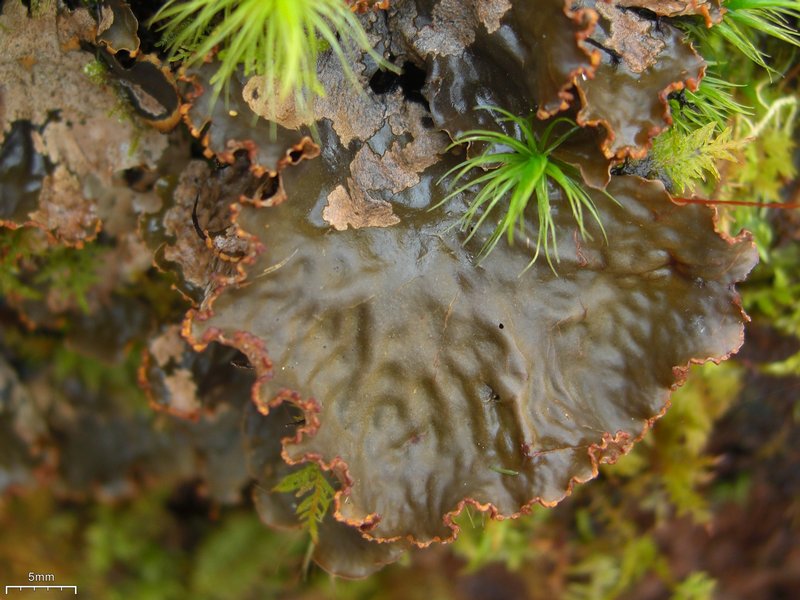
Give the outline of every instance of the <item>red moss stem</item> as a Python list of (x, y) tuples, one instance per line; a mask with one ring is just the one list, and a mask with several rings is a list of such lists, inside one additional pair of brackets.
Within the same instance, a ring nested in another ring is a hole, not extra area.
[(766, 208), (789, 209), (796, 209), (800, 208), (800, 203), (759, 202), (751, 201), (738, 201), (732, 200), (728, 201), (718, 200), (712, 200), (696, 198), (671, 197), (673, 201), (680, 203), (693, 204), (716, 205), (748, 206)]

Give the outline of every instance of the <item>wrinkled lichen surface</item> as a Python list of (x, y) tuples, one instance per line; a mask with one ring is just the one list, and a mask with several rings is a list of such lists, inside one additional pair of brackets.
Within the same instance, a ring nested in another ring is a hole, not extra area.
[[(219, 502), (235, 502), (248, 477), (256, 480), (253, 497), (263, 521), (277, 527), (297, 527), (296, 498), (273, 488), (307, 461), (317, 463), (336, 490), (333, 508), (321, 523), (314, 559), (330, 572), (359, 578), (398, 558), (409, 546), (451, 540), (459, 533), (454, 519), (468, 504), (497, 518), (520, 516), (537, 503), (551, 506), (631, 448), (666, 410), (690, 363), (725, 359), (741, 345), (744, 316), (734, 289), (756, 262), (755, 248), (746, 233), (733, 240), (716, 232), (713, 210), (674, 203), (660, 183), (610, 173), (627, 159), (645, 156), (653, 138), (670, 124), (668, 94), (700, 84), (706, 65), (668, 19), (686, 14), (717, 22), (720, 8), (714, 2), (622, 2), (400, 0), (360, 14), (374, 47), (406, 71), (398, 77), (381, 71), (371, 61), (352, 57), (360, 89), (353, 89), (338, 61), (323, 52), (318, 75), (326, 91), (304, 116), (262, 98), (263, 80), (231, 81), (228, 99), (212, 102), (213, 61), (174, 73), (154, 55), (141, 54), (134, 14), (121, 2), (109, 2), (93, 17), (85, 10), (52, 9), (32, 18), (17, 0), (5, 1), (0, 26), (14, 33), (0, 37), (0, 185), (3, 226), (41, 228), (48, 242), (79, 246), (103, 232), (111, 266), (101, 279), (129, 289), (126, 299), (110, 284), (92, 288), (87, 315), (76, 306), (21, 299), (14, 303), (27, 323), (56, 328), (68, 320), (80, 324), (63, 335), (70, 343), (106, 355), (120, 357), (137, 344), (143, 357), (137, 376), (155, 413), (131, 415), (97, 390), (67, 389), (36, 414), (38, 447), (61, 445), (57, 460), (30, 452), (34, 436), (20, 425), (26, 387), (50, 390), (57, 386), (51, 373), (21, 381), (2, 364), (4, 399), (0, 420), (12, 457), (3, 463), (0, 487), (29, 481), (36, 465), (71, 495), (92, 489), (123, 496), (135, 471), (163, 479), (201, 477)], [(460, 133), (480, 127), (515, 132), (484, 105), (536, 117), (538, 129), (560, 115), (575, 119), (582, 129), (556, 152), (558, 159), (577, 168), (595, 201), (604, 230), (588, 220), (584, 237), (555, 186), (550, 190), (559, 261), (530, 264), (538, 226), (533, 210), (524, 223), (525, 235), (479, 260), (481, 244), (492, 232), (487, 221), (467, 244), (460, 220), (476, 191), (467, 190), (441, 205), (449, 190), (442, 177), (465, 156), (449, 145)], [(183, 318), (132, 292), (152, 264), (191, 307)], [(105, 78), (93, 84), (85, 72), (93, 63), (91, 46), (104, 58)], [(122, 98), (134, 104), (121, 122), (112, 112)], [(80, 442), (91, 431), (93, 445)]]
[[(665, 407), (669, 391), (683, 377), (673, 369), (709, 357), (723, 358), (741, 343), (741, 312), (729, 288), (753, 266), (752, 244), (746, 239), (731, 243), (716, 235), (708, 210), (680, 208), (670, 203), (659, 183), (620, 177), (610, 189), (621, 205), (605, 200), (602, 216), (611, 245), (595, 229), (593, 241), (580, 240), (562, 210), (559, 274), (543, 263), (525, 272), (530, 250), (502, 247), (476, 266), (474, 250), (453, 235), (455, 207), (449, 216), (427, 210), (428, 205), (402, 211), (401, 225), (331, 233), (324, 222), (314, 223), (315, 205), (290, 202), (270, 211), (243, 210), (239, 222), (247, 231), (264, 231), (265, 257), (252, 268), (250, 285), (223, 293), (212, 305), (213, 317), (195, 316), (192, 334), (198, 340), (247, 331), (264, 341), (272, 367), (255, 400), (265, 405), (286, 388), (315, 404), (314, 424), (285, 446), (288, 459), (314, 458), (339, 470), (347, 488), (339, 499), (338, 515), (380, 539), (410, 538), (421, 543), (452, 537), (445, 517), (467, 500), (507, 516), (516, 514), (534, 499), (551, 505), (562, 498), (573, 482), (592, 478), (602, 457), (624, 450)], [(308, 168), (296, 176), (303, 182), (313, 181)]]

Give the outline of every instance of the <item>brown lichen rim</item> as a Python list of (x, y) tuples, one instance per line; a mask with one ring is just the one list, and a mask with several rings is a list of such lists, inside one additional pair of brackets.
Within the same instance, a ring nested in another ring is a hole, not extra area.
[[(647, 132), (647, 140), (645, 144), (638, 146), (624, 146), (615, 152), (610, 149), (616, 138), (616, 134), (607, 119), (588, 119), (583, 116), (589, 105), (585, 93), (577, 78), (575, 84), (580, 100), (581, 106), (576, 118), (577, 124), (582, 127), (602, 128), (607, 134), (600, 147), (603, 154), (606, 158), (619, 162), (627, 158), (636, 160), (645, 158), (652, 147), (652, 140), (658, 135), (670, 127), (673, 122), (668, 97), (672, 92), (676, 92), (686, 88), (692, 91), (696, 91), (706, 73), (707, 64), (703, 61), (695, 76), (687, 75), (685, 79), (680, 79), (671, 83), (659, 92), (658, 97), (664, 107), (663, 116), (664, 122), (663, 126), (656, 125)], [(697, 53), (691, 42), (687, 42), (688, 46), (695, 55), (702, 60), (701, 56)], [(711, 26), (710, 16), (706, 18), (707, 26)], [(594, 77), (596, 71), (590, 76)]]
[[(131, 58), (135, 58), (139, 54), (141, 47), (141, 41), (138, 35), (139, 22), (132, 10), (127, 2), (123, 1), (115, 5), (108, 3), (104, 4), (112, 11), (112, 22), (107, 28), (96, 37), (98, 44), (103, 46), (110, 52), (115, 55), (120, 51), (124, 51), (128, 52)], [(126, 48), (114, 48), (111, 40), (103, 39), (101, 36), (111, 29), (116, 21), (118, 14), (115, 8), (124, 11), (126, 8), (130, 18), (133, 19), (132, 30), (132, 35), (136, 40), (134, 49)], [(94, 15), (96, 19), (100, 19), (100, 15)], [(97, 25), (98, 29), (100, 24), (98, 21)]]
[[(180, 103), (178, 110), (179, 118), (183, 120), (193, 137), (201, 141), (204, 155), (207, 159), (215, 158), (220, 162), (226, 164), (233, 164), (235, 160), (235, 154), (244, 150), (250, 163), (249, 170), (256, 177), (270, 176), (275, 178), (286, 166), (297, 164), (303, 160), (316, 158), (320, 153), (320, 147), (307, 135), (298, 133), (299, 140), (288, 148), (277, 164), (273, 166), (260, 164), (257, 159), (259, 145), (254, 139), (225, 139), (225, 151), (217, 153), (210, 146), (210, 127), (214, 127), (211, 116), (200, 123), (195, 123), (192, 119), (190, 113), (194, 101), (205, 93), (205, 88), (196, 76), (188, 76), (183, 72), (179, 74), (178, 80), (190, 84), (191, 88), (181, 97), (184, 101)], [(295, 157), (298, 152), (299, 156)]]
[[(225, 276), (218, 273), (212, 274), (212, 279), (210, 283), (214, 283), (214, 290), (219, 289), (219, 293), (230, 285), (237, 285), (243, 282), (247, 277), (247, 269), (265, 249), (257, 237), (249, 234), (237, 226), (237, 220), (242, 204), (256, 204), (253, 200), (243, 195), (231, 203), (228, 208), (232, 225), (236, 227), (235, 236), (247, 244), (247, 252), (242, 256), (232, 256), (215, 248), (213, 242), (207, 234), (204, 242), (208, 250), (214, 251), (217, 257), (224, 262), (235, 265), (236, 275)], [(165, 268), (166, 263), (179, 264), (164, 258), (164, 252), (167, 242), (163, 241), (156, 248), (152, 250), (153, 256), (151, 264), (160, 274), (175, 273)], [(195, 299), (172, 283), (170, 287), (179, 294), (191, 307), (196, 305)], [(138, 238), (146, 244), (144, 231), (145, 223), (143, 219), (139, 219), (136, 232)]]
[(580, 66), (570, 72), (567, 81), (559, 88), (557, 96), (562, 100), (559, 107), (549, 111), (539, 107), (536, 114), (539, 119), (544, 120), (550, 118), (560, 112), (567, 110), (575, 99), (575, 94), (571, 91), (576, 85), (577, 79), (582, 76), (593, 78), (601, 59), (600, 51), (596, 49), (591, 49), (584, 43), (593, 33), (599, 18), (598, 12), (590, 8), (581, 8), (577, 10), (571, 10), (572, 0), (564, 0), (563, 13), (579, 27), (585, 25), (585, 29), (577, 31), (575, 35), (576, 46), (586, 55), (590, 63), (588, 67)]
[(138, 385), (145, 395), (149, 406), (154, 412), (163, 413), (190, 421), (194, 422), (198, 421), (202, 413), (202, 409), (190, 413), (183, 411), (177, 411), (168, 406), (158, 402), (147, 374), (152, 365), (152, 354), (146, 349), (142, 349), (140, 356), (140, 363), (138, 367), (136, 376)]
[[(213, 302), (227, 287), (239, 285), (246, 280), (248, 267), (255, 263), (258, 256), (266, 250), (257, 236), (251, 235), (239, 227), (237, 223), (241, 207), (239, 201), (248, 202), (248, 198), (242, 197), (237, 201), (232, 202), (228, 208), (232, 225), (236, 227), (235, 234), (237, 238), (245, 241), (248, 249), (245, 255), (234, 260), (222, 253), (217, 253), (220, 259), (235, 265), (236, 273), (227, 277), (215, 272), (211, 278), (212, 290), (209, 302)], [(141, 353), (142, 359), (137, 371), (137, 383), (144, 392), (149, 404), (153, 410), (193, 421), (206, 414), (202, 409), (195, 415), (188, 415), (184, 412), (174, 411), (157, 401), (147, 376), (147, 371), (151, 365), (149, 349), (144, 348)], [(190, 307), (181, 324), (181, 337), (189, 344), (194, 352), (202, 352), (212, 340), (206, 343), (193, 343), (186, 334), (187, 320), (197, 312), (205, 315), (201, 308)], [(266, 352), (251, 352), (252, 356), (241, 349), (256, 370), (258, 382), (259, 364), (264, 372), (271, 372), (271, 365)], [(224, 344), (234, 348), (264, 345), (252, 335), (247, 340), (243, 334)], [(157, 255), (166, 242), (163, 242), (153, 253), (152, 266), (162, 273), (167, 272), (157, 259)], [(183, 299), (194, 305), (193, 300), (173, 284), (172, 289), (179, 293)], [(139, 221), (137, 232), (138, 238), (143, 239), (143, 220)], [(203, 320), (214, 314), (209, 312), (207, 316), (197, 318)], [(206, 246), (211, 248), (207, 237)], [(263, 362), (262, 357), (268, 362)]]
[[(258, 237), (247, 232), (238, 225), (238, 219), (242, 206), (241, 202), (247, 202), (246, 197), (241, 197), (236, 201), (232, 202), (229, 207), (230, 221), (235, 228), (235, 237), (245, 242), (248, 249), (244, 256), (233, 258), (227, 255), (223, 257), (224, 253), (218, 253), (219, 259), (234, 265), (237, 273), (227, 276), (217, 273), (212, 274), (210, 283), (214, 284), (211, 293), (203, 302), (209, 306), (206, 310), (210, 311), (211, 306), (217, 297), (230, 285), (241, 285), (248, 277), (248, 268), (256, 262), (258, 256), (267, 250)], [(212, 313), (200, 308), (202, 315), (198, 320), (205, 320), (210, 317)], [(209, 244), (206, 237), (206, 246), (213, 249)]]
[(576, 85), (582, 106), (576, 118), (576, 123), (582, 127), (603, 128), (606, 132), (606, 136), (601, 145), (601, 150), (606, 158), (616, 161), (621, 161), (627, 158), (636, 160), (645, 158), (652, 147), (652, 140), (671, 126), (673, 122), (668, 97), (672, 92), (676, 92), (686, 88), (692, 91), (696, 91), (705, 75), (707, 65), (703, 64), (695, 77), (690, 77), (686, 79), (673, 82), (659, 92), (658, 97), (664, 107), (663, 117), (665, 125), (661, 126), (656, 125), (647, 131), (647, 142), (639, 146), (624, 146), (616, 152), (610, 149), (616, 138), (616, 134), (607, 119), (588, 119), (583, 116), (584, 111), (589, 105), (583, 89), (580, 84)]
[[(173, 130), (181, 120), (180, 101), (177, 107), (170, 113), (161, 118), (156, 119), (146, 117), (141, 108), (134, 105), (134, 110), (136, 110), (140, 119), (146, 124), (154, 128), (162, 133), (167, 133)], [(138, 56), (137, 61), (144, 62), (149, 62), (158, 68), (165, 80), (175, 92), (175, 96), (180, 100), (180, 96), (177, 89), (177, 84), (175, 76), (168, 66), (162, 63), (156, 55), (150, 54)]]
[(702, 16), (705, 22), (706, 28), (710, 28), (720, 23), (725, 14), (728, 10), (718, 1), (716, 2), (717, 14), (713, 15), (707, 3), (702, 0), (692, 0), (691, 5), (695, 15)]
[[(220, 259), (235, 265), (236, 274), (227, 277), (215, 273), (212, 278), (213, 289), (204, 301), (205, 307), (190, 308), (183, 320), (181, 336), (198, 352), (202, 351), (209, 342), (193, 342), (188, 333), (191, 329), (191, 322), (194, 317), (201, 321), (206, 320), (213, 315), (212, 306), (217, 297), (230, 285), (241, 285), (247, 278), (249, 269), (256, 261), (257, 257), (266, 250), (257, 235), (251, 235), (239, 226), (238, 217), (244, 203), (260, 208), (278, 205), (285, 200), (286, 196), (280, 174), (286, 168), (317, 157), (320, 153), (320, 148), (309, 136), (304, 136), (299, 142), (286, 149), (284, 156), (278, 163), (274, 172), (255, 168), (251, 160), (249, 171), (257, 177), (267, 175), (278, 180), (277, 190), (267, 199), (250, 198), (243, 194), (229, 205), (230, 221), (235, 228), (235, 236), (247, 243), (247, 251), (243, 257), (234, 257), (219, 253)], [(163, 267), (157, 263), (156, 257), (163, 244), (154, 251), (153, 266), (160, 272), (164, 272)], [(201, 131), (193, 129), (190, 119), (186, 118), (185, 121), (194, 137), (199, 138)], [(188, 113), (191, 103), (185, 103), (179, 108), (182, 114)], [(193, 300), (174, 286), (171, 286), (194, 305)], [(142, 222), (140, 221), (137, 233), (143, 239)], [(208, 248), (213, 249), (213, 242), (207, 237), (205, 241)], [(182, 79), (188, 81), (202, 92), (202, 88), (193, 80)], [(212, 152), (206, 158), (217, 156), (204, 145), (207, 152)], [(234, 158), (232, 152), (230, 156), (232, 162)], [(251, 147), (255, 152), (255, 144)]]
[(50, 229), (44, 224), (30, 219), (20, 222), (16, 222), (9, 219), (0, 219), (0, 228), (5, 228), (11, 230), (16, 230), (26, 228), (31, 228), (40, 230), (46, 235), (48, 244), (52, 246), (59, 245), (66, 247), (78, 249), (82, 249), (86, 243), (90, 243), (96, 240), (103, 227), (103, 221), (99, 218), (95, 218), (94, 230), (88, 230), (86, 236), (82, 238), (74, 240), (63, 239), (54, 233), (56, 230)]
[[(669, 13), (668, 12), (656, 13), (662, 16), (670, 17), (683, 16), (703, 16), (707, 28), (711, 28), (714, 25), (719, 23), (727, 10), (721, 5), (720, 0), (690, 0), (690, 4), (685, 11), (681, 11)], [(717, 11), (715, 16), (711, 11), (709, 7), (710, 2), (713, 2)], [(622, 5), (628, 7), (632, 5)]]
[(704, 5), (700, 10), (700, 14), (702, 14), (705, 20), (707, 29), (722, 22), (723, 17), (729, 11), (721, 4), (721, 0), (714, 0), (718, 12), (716, 16), (712, 14), (707, 5)]
[[(453, 509), (442, 516), (443, 523), (451, 529), (451, 535), (443, 538), (436, 536), (428, 540), (418, 540), (412, 535), (383, 538), (373, 536), (369, 533), (381, 519), (379, 513), (369, 513), (359, 519), (348, 519), (341, 514), (342, 497), (346, 497), (354, 484), (347, 462), (338, 455), (327, 461), (318, 453), (306, 453), (296, 460), (288, 455), (286, 447), (288, 443), (300, 443), (305, 435), (314, 436), (320, 425), (318, 414), (321, 409), (319, 402), (312, 397), (305, 398), (297, 391), (282, 388), (270, 401), (261, 397), (260, 386), (271, 379), (273, 365), (264, 342), (249, 332), (237, 330), (228, 336), (216, 327), (208, 328), (198, 341), (191, 332), (193, 320), (204, 321), (213, 316), (213, 304), (226, 287), (216, 287), (203, 308), (188, 310), (182, 326), (181, 335), (197, 352), (204, 350), (212, 341), (235, 348), (245, 354), (256, 370), (256, 378), (251, 389), (251, 399), (260, 412), (266, 416), (270, 409), (288, 401), (302, 411), (306, 421), (304, 426), (297, 428), (295, 435), (282, 438), (281, 456), (286, 463), (292, 465), (314, 461), (321, 469), (332, 472), (343, 484), (334, 496), (334, 517), (339, 521), (359, 530), (366, 540), (378, 543), (407, 542), (421, 548), (427, 547), (434, 543), (451, 543), (457, 538), (460, 528), (454, 520), (468, 505), (488, 514), (492, 520), (514, 519), (530, 513), (535, 504), (551, 508), (572, 494), (575, 484), (585, 483), (598, 476), (600, 464), (613, 464), (633, 448), (669, 409), (671, 393), (685, 383), (691, 366), (711, 362), (719, 364), (738, 352), (744, 342), (744, 324), (740, 326), (738, 344), (723, 356), (690, 359), (685, 365), (673, 366), (674, 380), (664, 395), (664, 401), (660, 412), (643, 422), (641, 433), (633, 437), (624, 431), (604, 432), (600, 442), (591, 444), (586, 449), (591, 462), (592, 472), (589, 477), (572, 476), (569, 481), (562, 497), (558, 501), (547, 502), (537, 496), (521, 506), (519, 510), (509, 515), (503, 515), (493, 503), (482, 503), (471, 497), (463, 498)], [(719, 229), (719, 211), (711, 205), (711, 216), (715, 233), (731, 246), (743, 242), (750, 242), (750, 248), (756, 247), (752, 235), (747, 230), (734, 237)], [(735, 286), (740, 280), (730, 282), (731, 301), (739, 310), (744, 322), (750, 321), (742, 306), (741, 297)], [(238, 224), (237, 219), (240, 211), (232, 206), (233, 222), (241, 234), (248, 235)], [(602, 452), (609, 449), (619, 450), (610, 456)], [(670, 198), (671, 202), (677, 206), (681, 205)]]
[(376, 11), (382, 10), (386, 10), (390, 8), (390, 0), (373, 0), (371, 7), (370, 4), (370, 0), (347, 0), (351, 7), (351, 11), (358, 14), (362, 14), (370, 10)]
[(375, 561), (374, 560), (369, 563), (371, 566), (370, 572), (363, 575), (342, 574), (332, 567), (329, 560), (324, 560), (315, 553), (311, 556), (316, 565), (329, 574), (334, 576), (338, 579), (352, 581), (357, 581), (365, 579), (373, 573), (398, 560), (398, 558)]
[(189, 411), (176, 409), (171, 406), (158, 402), (157, 398), (149, 379), (148, 374), (149, 369), (153, 366), (153, 357), (151, 352), (147, 348), (143, 348), (141, 352), (141, 357), (139, 366), (137, 369), (137, 384), (144, 394), (148, 402), (149, 407), (156, 413), (165, 414), (188, 422), (197, 423), (203, 418), (213, 417), (215, 414), (215, 409), (201, 405), (198, 409)]

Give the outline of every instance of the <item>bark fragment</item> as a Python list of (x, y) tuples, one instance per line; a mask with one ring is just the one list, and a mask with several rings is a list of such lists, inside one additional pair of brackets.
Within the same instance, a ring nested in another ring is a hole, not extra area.
[(322, 217), (338, 231), (346, 230), (348, 226), (357, 229), (368, 227), (388, 227), (399, 223), (400, 219), (393, 214), (391, 205), (387, 202), (369, 200), (350, 178), (349, 182), (350, 194), (345, 187), (340, 185), (328, 196), (328, 204), (323, 210)]

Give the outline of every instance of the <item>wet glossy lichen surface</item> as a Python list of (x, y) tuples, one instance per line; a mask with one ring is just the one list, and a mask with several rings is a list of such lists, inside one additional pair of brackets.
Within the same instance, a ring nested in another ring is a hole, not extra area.
[(595, 227), (592, 240), (580, 239), (563, 208), (557, 210), (560, 261), (553, 270), (542, 260), (526, 271), (533, 250), (521, 244), (500, 247), (478, 264), (473, 246), (464, 246), (458, 230), (459, 205), (434, 210), (414, 193), (394, 205), (401, 224), (390, 227), (333, 232), (319, 216), (325, 196), (313, 190), (325, 161), (299, 168), (285, 183), (291, 199), (275, 209), (244, 209), (238, 224), (259, 236), (267, 251), (249, 271), (248, 283), (215, 299), (211, 319), (194, 321), (194, 337), (245, 330), (263, 340), (273, 369), (257, 394), (265, 404), (285, 388), (319, 403), (319, 428), (285, 444), (287, 457), (295, 462), (309, 458), (345, 469), (346, 489), (338, 500), (337, 517), (366, 527), (370, 536), (428, 541), (451, 536), (446, 517), (468, 499), (509, 516), (533, 501), (557, 503), (575, 481), (591, 478), (607, 444), (626, 446), (665, 408), (670, 389), (680, 378), (675, 369), (695, 360), (724, 356), (740, 344), (742, 315), (730, 286), (750, 270), (755, 258), (749, 240), (725, 241), (714, 230), (709, 209), (672, 205), (660, 184), (633, 177), (616, 178), (609, 189), (619, 204), (597, 194), (609, 244)]

